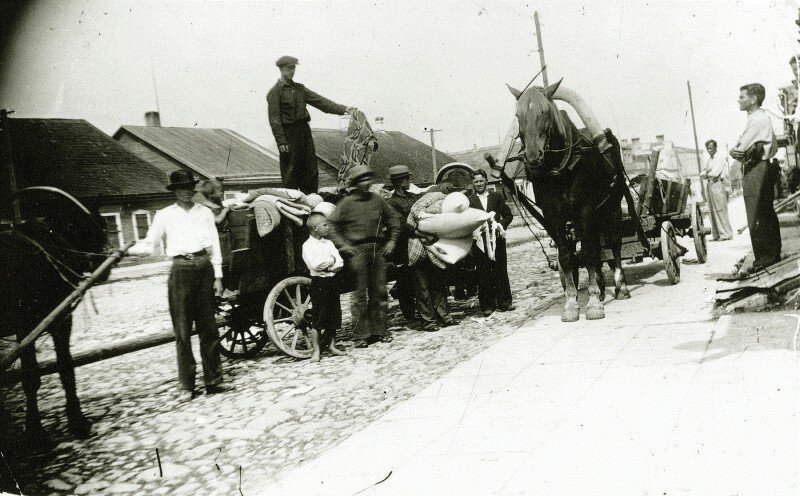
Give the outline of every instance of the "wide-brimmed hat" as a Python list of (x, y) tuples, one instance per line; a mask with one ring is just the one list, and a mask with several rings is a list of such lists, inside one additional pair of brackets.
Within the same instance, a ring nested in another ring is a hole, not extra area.
[(166, 187), (168, 190), (173, 191), (177, 189), (193, 189), (199, 181), (195, 179), (192, 171), (183, 169), (174, 171), (170, 175), (170, 182)]
[(389, 180), (396, 179), (406, 177), (410, 177), (411, 173), (409, 168), (404, 165), (397, 165), (389, 168)]
[(374, 176), (374, 173), (368, 166), (359, 164), (351, 168), (348, 175), (349, 180), (348, 181), (351, 186), (356, 185), (360, 179), (367, 176), (371, 177)]

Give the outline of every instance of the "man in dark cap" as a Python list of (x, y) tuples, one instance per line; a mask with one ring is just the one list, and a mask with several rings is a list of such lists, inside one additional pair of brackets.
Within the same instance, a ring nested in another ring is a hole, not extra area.
[(174, 192), (177, 202), (157, 212), (146, 237), (128, 250), (129, 255), (141, 255), (152, 254), (165, 238), (166, 253), (173, 261), (168, 281), (168, 302), (176, 340), (179, 383), (186, 401), (195, 397), (195, 360), (191, 345), (192, 324), (196, 326), (199, 338), (205, 388), (208, 395), (228, 390), (221, 386), (223, 379), (221, 362), (218, 349), (218, 332), (214, 313), (216, 308), (215, 295), (222, 294), (222, 259), (214, 215), (209, 208), (193, 202), (197, 181), (190, 170), (178, 170), (171, 173), (167, 189)]
[(393, 194), (386, 202), (397, 212), (401, 225), (401, 231), (391, 260), (398, 267), (395, 286), (392, 293), (398, 300), (402, 315), (409, 322), (414, 320), (415, 316), (414, 276), (413, 269), (408, 264), (408, 240), (413, 234), (413, 228), (406, 223), (411, 208), (420, 196), (409, 191), (411, 174), (409, 168), (403, 164), (389, 168), (389, 181), (393, 187)]
[(391, 342), (386, 323), (387, 292), (386, 285), (386, 259), (394, 250), (400, 231), (400, 222), (396, 213), (380, 195), (370, 192), (373, 173), (366, 165), (355, 165), (350, 172), (350, 185), (356, 188), (338, 203), (336, 209), (328, 220), (332, 228), (331, 239), (342, 254), (350, 256), (350, 266), (356, 275), (357, 287), (351, 298), (354, 327), (353, 338), (356, 349), (366, 347), (369, 339), (384, 342)]
[(338, 104), (315, 93), (293, 80), (298, 59), (288, 56), (283, 56), (275, 62), (281, 73), (280, 78), (267, 94), (269, 122), (280, 153), (280, 169), (284, 187), (298, 189), (304, 193), (316, 193), (318, 189), (318, 170), (313, 139), (309, 124), (311, 117), (306, 107), (306, 103), (326, 113), (340, 115), (353, 112), (355, 108)]

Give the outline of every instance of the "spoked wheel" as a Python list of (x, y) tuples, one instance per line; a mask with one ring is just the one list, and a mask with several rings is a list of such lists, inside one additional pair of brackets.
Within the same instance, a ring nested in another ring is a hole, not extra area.
[(305, 329), (305, 311), (311, 308), (309, 291), (311, 282), (310, 278), (297, 276), (282, 280), (269, 292), (264, 308), (264, 319), (268, 336), (275, 346), (288, 355), (298, 358), (309, 358), (312, 353), (312, 347), (310, 339)]
[(703, 213), (699, 202), (694, 205), (692, 212), (691, 224), (695, 248), (698, 262), (702, 264), (707, 261), (707, 249), (706, 238), (708, 231), (704, 224)]
[(263, 323), (255, 319), (246, 317), (247, 312), (235, 301), (225, 302), (218, 307), (217, 322), (220, 339), (219, 344), (220, 353), (227, 358), (252, 358), (262, 350), (269, 340)]
[(668, 221), (664, 221), (661, 225), (661, 246), (660, 246), (665, 268), (670, 284), (677, 284), (680, 280), (680, 263), (681, 249), (678, 244), (675, 235), (675, 231), (672, 223)]

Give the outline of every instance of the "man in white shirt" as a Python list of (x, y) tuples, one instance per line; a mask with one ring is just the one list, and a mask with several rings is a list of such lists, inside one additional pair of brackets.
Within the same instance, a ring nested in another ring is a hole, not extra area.
[(727, 158), (724, 154), (717, 153), (717, 142), (711, 138), (705, 144), (708, 154), (705, 161), (705, 167), (699, 177), (708, 180), (707, 189), (707, 196), (712, 224), (712, 236), (715, 241), (723, 241), (730, 240), (733, 236), (728, 214), (728, 195), (727, 188), (729, 168)]
[(191, 346), (191, 330), (194, 322), (199, 337), (205, 389), (208, 395), (226, 391), (221, 385), (223, 379), (221, 362), (218, 349), (218, 333), (214, 314), (216, 306), (215, 295), (222, 294), (222, 260), (219, 240), (212, 210), (192, 201), (196, 181), (191, 171), (179, 170), (170, 174), (170, 183), (167, 188), (175, 193), (177, 202), (157, 212), (145, 239), (130, 248), (128, 253), (132, 255), (151, 254), (164, 238), (166, 242), (166, 254), (172, 258), (173, 262), (168, 281), (168, 300), (176, 341), (179, 383), (184, 392), (184, 399), (190, 400), (194, 397), (195, 379), (195, 360)]
[(773, 206), (775, 177), (768, 165), (768, 160), (777, 153), (777, 143), (770, 118), (761, 106), (765, 97), (765, 89), (761, 84), (753, 83), (740, 88), (739, 102), (740, 110), (748, 112), (747, 125), (737, 144), (730, 152), (731, 157), (742, 162), (742, 186), (749, 228), (755, 259), (751, 268), (745, 272), (752, 273), (780, 261), (781, 241), (779, 222)]

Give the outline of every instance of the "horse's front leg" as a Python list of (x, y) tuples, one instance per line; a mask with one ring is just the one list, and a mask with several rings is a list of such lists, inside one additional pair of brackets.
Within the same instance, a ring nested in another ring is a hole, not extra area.
[(608, 263), (611, 265), (613, 263), (612, 267), (615, 286), (615, 299), (621, 300), (622, 299), (629, 299), (631, 296), (626, 281), (625, 274), (622, 268), (621, 253), (621, 247), (613, 251), (614, 258), (613, 262)]
[(573, 276), (574, 270), (577, 266), (577, 261), (570, 250), (559, 247), (558, 251), (560, 276), (565, 289), (565, 303), (561, 318), (562, 322), (573, 322), (579, 320), (579, 305), (577, 299), (577, 285)]
[(601, 251), (600, 236), (590, 223), (590, 212), (584, 210), (584, 215), (582, 216), (584, 232), (586, 234), (583, 248), (585, 265), (588, 273), (588, 288), (589, 298), (586, 309), (586, 319), (593, 320), (601, 319), (605, 317), (603, 304), (600, 300), (600, 289), (599, 278), (602, 278), (602, 272), (599, 268), (601, 261)]
[(91, 424), (85, 417), (82, 412), (76, 389), (75, 369), (70, 350), (70, 340), (72, 325), (72, 319), (69, 315), (61, 325), (54, 328), (51, 333), (53, 338), (59, 375), (65, 394), (69, 430), (77, 437), (84, 438), (90, 436)]
[[(41, 418), (38, 406), (38, 392), (41, 382), (35, 348), (32, 344), (20, 352), (20, 357), (22, 372), (22, 385), (26, 400), (25, 437), (25, 441), (30, 449), (36, 451), (43, 448), (48, 448), (50, 444), (50, 440), (41, 423)], [(23, 340), (27, 333), (19, 332), (17, 336), (18, 343)]]

